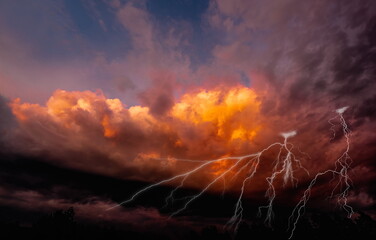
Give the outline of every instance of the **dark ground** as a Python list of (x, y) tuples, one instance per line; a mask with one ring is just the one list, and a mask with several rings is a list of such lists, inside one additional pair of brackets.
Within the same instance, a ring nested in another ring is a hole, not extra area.
[[(0, 222), (0, 227), (1, 239), (33, 239), (37, 240), (42, 239), (114, 239), (171, 239), (167, 234), (155, 232), (146, 232), (127, 230), (111, 227), (107, 227), (77, 222), (74, 217), (74, 208), (64, 210), (59, 210), (43, 217), (38, 220), (31, 226), (21, 226), (16, 222)], [(311, 214), (310, 217), (304, 217), (300, 223), (292, 239), (376, 239), (376, 223), (368, 216), (361, 213), (356, 221), (329, 214)], [(216, 227), (208, 225), (203, 227), (198, 231), (191, 230), (180, 239), (211, 239), (215, 240), (228, 239), (286, 239), (286, 231), (277, 227), (273, 229), (265, 227), (263, 224), (257, 223), (253, 224), (243, 224), (240, 226), (237, 234), (222, 231)]]
[[(77, 217), (73, 208), (59, 210), (48, 213), (36, 210), (32, 211), (0, 204), (0, 239), (62, 239), (169, 239), (189, 240), (210, 239), (220, 240), (225, 239), (287, 239), (288, 235), (286, 223), (292, 207), (275, 207), (274, 211), (279, 213), (274, 219), (273, 228), (266, 227), (262, 218), (256, 217), (256, 211), (250, 213), (249, 209), (255, 209), (262, 204), (253, 201), (252, 205), (244, 202), (245, 214), (245, 222), (241, 224), (237, 233), (224, 231), (220, 223), (232, 216), (235, 198), (229, 194), (222, 197), (215, 195), (206, 194), (193, 203), (183, 216), (179, 216), (194, 222), (196, 226), (184, 225), (165, 226), (162, 230), (158, 226), (150, 228), (144, 227), (134, 228), (111, 223), (104, 224), (86, 221)], [(38, 159), (27, 158), (8, 154), (0, 154), (0, 185), (3, 189), (22, 190), (30, 190), (48, 195), (52, 193), (57, 197), (74, 202), (81, 202), (89, 195), (110, 199), (115, 202), (127, 199), (129, 195), (147, 184), (135, 181), (126, 181), (58, 167), (50, 165)], [(305, 213), (297, 225), (293, 239), (376, 239), (376, 222), (368, 215), (355, 209), (357, 213), (353, 219), (347, 219), (343, 212), (338, 210), (330, 212), (324, 209), (310, 208)], [(130, 209), (140, 206), (161, 209), (160, 214), (167, 214), (170, 209), (162, 209), (164, 198), (172, 188), (166, 187), (161, 187), (145, 194), (132, 204), (125, 206)], [(180, 194), (190, 195), (195, 191), (187, 189)], [(64, 191), (56, 192), (57, 186), (64, 186)], [(7, 196), (0, 196), (0, 200), (5, 200)]]

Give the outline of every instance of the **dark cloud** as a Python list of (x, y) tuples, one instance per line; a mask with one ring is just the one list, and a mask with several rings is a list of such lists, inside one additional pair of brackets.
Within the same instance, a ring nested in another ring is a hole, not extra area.
[(142, 104), (150, 108), (150, 112), (155, 116), (164, 116), (171, 109), (174, 104), (174, 95), (173, 97), (174, 91), (175, 79), (170, 74), (157, 73), (153, 78), (153, 83), (151, 88), (139, 94)]
[[(230, 64), (246, 72), (261, 71), (269, 85), (268, 91), (274, 90), (274, 100), (279, 102), (277, 111), (284, 114), (305, 106), (315, 107), (323, 104), (330, 105), (335, 108), (341, 105), (351, 105), (355, 107), (364, 100), (370, 97), (374, 88), (375, 68), (374, 61), (375, 15), (375, 4), (371, 1), (354, 2), (348, 1), (333, 1), (329, 3), (322, 1), (270, 1), (259, 4), (255, 1), (243, 1), (239, 0), (230, 5), (221, 0), (211, 6), (212, 13), (211, 18), (214, 26), (222, 26), (225, 34), (238, 36), (227, 44), (219, 47), (225, 50), (227, 58), (217, 57), (219, 64)], [(253, 45), (251, 52), (244, 57), (244, 52), (249, 46), (250, 41)], [(240, 48), (233, 48), (233, 44), (239, 44)], [(260, 35), (261, 30), (269, 33)], [(269, 94), (268, 98), (273, 98), (273, 94)], [(272, 116), (277, 112), (270, 112)]]
[(376, 114), (376, 95), (373, 96), (364, 100), (357, 108), (356, 112), (356, 116), (359, 118), (368, 118), (372, 120), (375, 120)]
[(9, 144), (8, 144), (12, 137), (14, 133), (14, 129), (17, 127), (17, 123), (16, 119), (8, 105), (9, 101), (9, 100), (4, 97), (0, 95), (0, 147), (0, 152), (4, 152), (9, 150)]

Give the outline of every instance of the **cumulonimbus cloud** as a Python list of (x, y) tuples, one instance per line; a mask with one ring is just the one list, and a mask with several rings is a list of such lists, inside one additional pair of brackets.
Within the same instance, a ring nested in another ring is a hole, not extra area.
[[(186, 158), (207, 159), (232, 154), (240, 154), (250, 147), (256, 148), (255, 140), (263, 128), (267, 128), (263, 122), (260, 113), (260, 102), (255, 91), (249, 88), (240, 86), (231, 88), (226, 87), (209, 90), (198, 90), (184, 95), (173, 103), (168, 112), (162, 115), (154, 116), (149, 107), (137, 106), (126, 107), (119, 99), (108, 99), (100, 92), (69, 92), (57, 89), (44, 106), (36, 104), (22, 103), (19, 98), (11, 102), (10, 106), (19, 123), (19, 127), (16, 132), (17, 139), (14, 143), (14, 147), (28, 154), (45, 155), (60, 164), (75, 168), (128, 178), (139, 178), (145, 180), (159, 178), (152, 173), (166, 174), (182, 170), (173, 160), (169, 161), (155, 160), (159, 158)], [(119, 176), (123, 171), (125, 176)]]

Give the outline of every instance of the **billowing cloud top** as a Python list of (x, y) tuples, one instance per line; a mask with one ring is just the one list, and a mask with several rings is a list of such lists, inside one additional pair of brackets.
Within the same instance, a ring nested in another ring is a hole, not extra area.
[[(105, 174), (120, 174), (115, 172), (133, 167), (146, 172), (133, 176), (127, 174), (120, 177), (140, 177), (150, 179), (157, 177), (150, 175), (150, 171), (166, 171), (166, 161), (157, 161), (158, 158), (179, 157), (200, 159), (216, 157), (231, 154), (238, 154), (253, 145), (254, 139), (264, 126), (261, 121), (260, 110), (260, 102), (257, 95), (252, 89), (240, 86), (232, 88), (220, 88), (209, 91), (201, 90), (185, 94), (171, 106), (170, 110), (164, 115), (152, 116), (149, 107), (137, 106), (126, 108), (119, 99), (108, 99), (100, 92), (69, 92), (57, 89), (44, 106), (20, 102), (20, 99), (15, 99), (10, 105), (20, 124), (20, 136), (23, 140), (18, 147), (30, 154), (47, 154), (54, 159), (60, 159), (62, 164)], [(119, 168), (108, 168), (107, 165), (115, 165)]]

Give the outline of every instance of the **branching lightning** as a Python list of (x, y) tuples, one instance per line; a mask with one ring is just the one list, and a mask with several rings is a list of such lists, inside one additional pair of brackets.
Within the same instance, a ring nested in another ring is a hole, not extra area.
[[(320, 177), (327, 174), (331, 173), (333, 176), (331, 182), (337, 178), (337, 183), (333, 189), (330, 196), (331, 198), (336, 197), (337, 199), (337, 203), (347, 212), (347, 216), (351, 217), (353, 213), (353, 208), (347, 204), (347, 200), (348, 192), (351, 186), (351, 180), (348, 175), (348, 171), (352, 161), (349, 155), (350, 143), (350, 131), (346, 122), (342, 114), (349, 108), (346, 106), (336, 110), (337, 116), (329, 120), (333, 134), (332, 140), (335, 136), (335, 124), (332, 123), (332, 121), (339, 118), (340, 123), (342, 128), (342, 131), (346, 141), (346, 147), (344, 151), (335, 163), (334, 169), (329, 169), (325, 171), (317, 173), (311, 181), (309, 185), (305, 191), (302, 197), (293, 210), (289, 218), (289, 229), (291, 228), (289, 239), (293, 237), (296, 226), (301, 216), (304, 212), (305, 207), (310, 197), (312, 188)], [(339, 193), (335, 195), (336, 189), (339, 189)]]
[[(138, 196), (147, 191), (158, 186), (168, 183), (178, 181), (177, 185), (169, 194), (165, 199), (165, 207), (174, 202), (176, 193), (181, 188), (186, 184), (186, 181), (196, 173), (214, 164), (225, 161), (228, 161), (231, 165), (202, 188), (197, 194), (179, 199), (185, 201), (181, 207), (175, 211), (171, 213), (170, 217), (177, 215), (183, 211), (195, 200), (201, 196), (222, 179), (225, 190), (226, 179), (231, 171), (231, 181), (243, 174), (245, 174), (241, 184), (240, 192), (236, 202), (233, 215), (227, 223), (225, 227), (232, 229), (236, 232), (243, 218), (243, 205), (242, 203), (246, 187), (256, 174), (265, 153), (274, 149), (279, 150), (274, 162), (271, 175), (266, 177), (267, 187), (265, 195), (267, 199), (267, 205), (259, 207), (259, 216), (261, 216), (264, 209), (266, 213), (265, 222), (268, 226), (272, 225), (273, 215), (273, 204), (277, 195), (276, 190), (276, 181), (279, 179), (283, 181), (283, 187), (290, 183), (294, 188), (299, 183), (293, 173), (299, 170), (303, 171), (309, 176), (308, 170), (302, 166), (301, 162), (293, 152), (294, 145), (287, 140), (296, 135), (296, 131), (281, 133), (283, 138), (283, 142), (274, 142), (259, 152), (242, 156), (234, 157), (226, 157), (208, 160), (198, 160), (173, 158), (173, 160), (185, 162), (197, 163), (199, 165), (189, 171), (174, 176), (150, 185), (133, 194), (130, 198), (108, 209), (111, 209), (134, 201)], [(316, 174), (305, 191), (302, 197), (293, 210), (289, 220), (290, 238), (292, 238), (298, 222), (305, 209), (306, 204), (310, 197), (312, 188), (320, 176), (330, 173), (333, 173), (333, 180), (337, 178), (338, 182), (332, 192), (331, 197), (336, 197), (338, 203), (347, 213), (350, 218), (354, 210), (347, 203), (348, 192), (351, 185), (351, 181), (347, 173), (351, 163), (351, 159), (348, 153), (350, 145), (349, 136), (350, 132), (343, 115), (348, 107), (344, 107), (336, 110), (337, 116), (329, 120), (333, 134), (335, 125), (332, 121), (339, 118), (346, 141), (347, 146), (343, 154), (336, 160), (334, 168)], [(335, 196), (335, 192), (340, 188), (340, 193)], [(308, 155), (303, 153), (297, 147), (298, 153)], [(165, 158), (158, 158), (161, 160), (169, 160)]]

